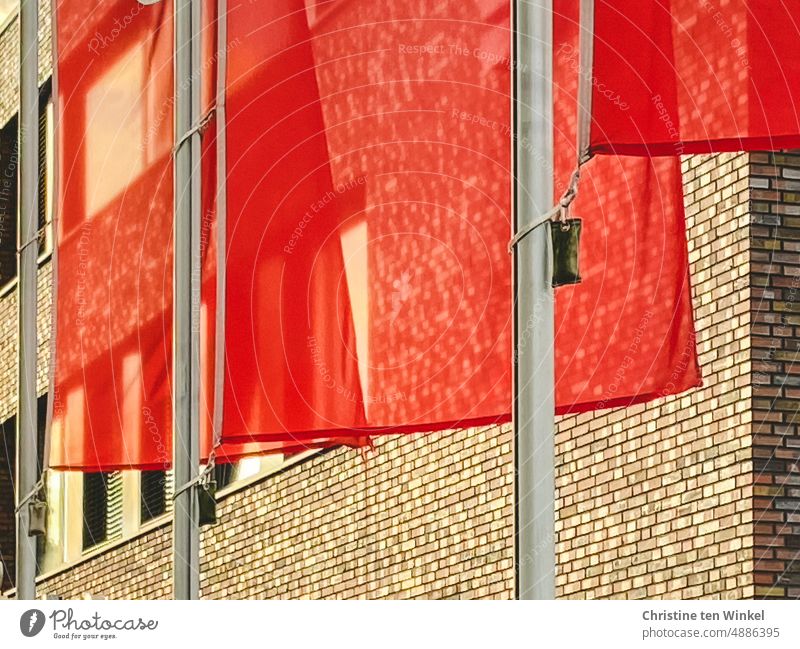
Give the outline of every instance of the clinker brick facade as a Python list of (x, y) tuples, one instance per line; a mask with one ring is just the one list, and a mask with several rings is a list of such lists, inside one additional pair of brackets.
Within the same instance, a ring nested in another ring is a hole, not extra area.
[(751, 340), (753, 371), (753, 415), (752, 445), (753, 453), (754, 582), (756, 596), (800, 598), (800, 430), (798, 416), (800, 409), (800, 274), (800, 155), (759, 153), (751, 156), (752, 213), (751, 238), (751, 310), (753, 321)]
[[(690, 157), (683, 163), (697, 340), (705, 386), (687, 394), (625, 409), (560, 418), (556, 441), (558, 596), (574, 598), (800, 598), (800, 434), (796, 417), (800, 404), (800, 369), (794, 363), (799, 348), (800, 310), (796, 293), (800, 282), (800, 155), (762, 153)], [(509, 598), (513, 596), (513, 472), (511, 427), (503, 426), (381, 439), (366, 454), (342, 448), (306, 456), (268, 475), (221, 492), (218, 523), (202, 531), (202, 596), (206, 598)], [(41, 578), (39, 592), (65, 597), (166, 598), (170, 596), (170, 525), (164, 516), (133, 535)], [(12, 417), (15, 403), (16, 297), (13, 285), (0, 298), (0, 421)], [(4, 80), (15, 75), (16, 26), (12, 20), (0, 38), (0, 124), (13, 116), (16, 89)], [(9, 490), (10, 456), (0, 458), (0, 557), (11, 566), (13, 547)], [(40, 278), (40, 393), (46, 391), (50, 266), (44, 259)], [(49, 21), (43, 21), (42, 43), (49, 42)], [(13, 439), (0, 442), (1, 455)]]

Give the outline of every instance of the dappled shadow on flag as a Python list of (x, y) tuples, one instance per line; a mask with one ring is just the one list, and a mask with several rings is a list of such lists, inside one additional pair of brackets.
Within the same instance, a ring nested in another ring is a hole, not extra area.
[[(511, 172), (509, 5), (504, 2), (373, 3), (289, 1), (233, 4), (229, 18), (228, 141), (228, 317), (225, 419), (225, 439), (301, 439), (323, 429), (329, 434), (414, 432), (508, 420), (511, 406), (511, 277), (509, 256)], [(583, 248), (584, 284), (557, 291), (557, 407), (562, 412), (631, 403), (681, 391), (697, 383), (679, 163), (615, 159), (593, 162), (587, 167), (576, 212), (586, 220)], [(566, 62), (557, 81), (556, 189), (559, 194), (573, 169), (577, 71)], [(573, 24), (569, 42), (577, 51), (577, 29)]]
[[(578, 197), (571, 209), (574, 216), (582, 217), (581, 266), (582, 284), (556, 290), (556, 402), (558, 412), (564, 413), (627, 405), (681, 392), (700, 384), (693, 322), (680, 161), (678, 156), (658, 159), (617, 156), (596, 156), (583, 167)], [(578, 3), (568, 0), (556, 0), (554, 21), (555, 195), (561, 195), (576, 165), (576, 149), (579, 59), (578, 48)]]
[(594, 71), (591, 147), (595, 152), (641, 155), (669, 155), (744, 150), (769, 150), (800, 147), (800, 25), (797, 20), (798, 1), (730, 0), (726, 3), (691, 0), (659, 0), (633, 3), (625, 0), (596, 0), (595, 5)]
[(510, 396), (510, 269), (507, 251), (510, 190), (508, 16), (503, 3), (315, 3), (293, 2), (229, 3), (228, 129), (228, 274), (225, 439), (303, 437), (317, 430), (387, 432), (420, 430), (508, 419)]
[(56, 261), (57, 267), (55, 381), (51, 435), (51, 466), (91, 470), (127, 467), (162, 468), (169, 462), (171, 449), (169, 369), (171, 328), (172, 130), (172, 47), (171, 2), (145, 8), (134, 1), (98, 2), (62, 0), (56, 5), (58, 150)]
[[(58, 149), (56, 335), (50, 465), (55, 468), (93, 471), (125, 468), (164, 469), (172, 463), (172, 338), (173, 118), (172, 3), (165, 1), (146, 8), (135, 0), (61, 0), (56, 4)], [(217, 249), (216, 224), (216, 141), (213, 119), (202, 133), (202, 204), (201, 245), (203, 269), (202, 302), (200, 306), (202, 385), (201, 443), (203, 458), (210, 452), (213, 439)], [(217, 41), (216, 1), (204, 0), (203, 65), (201, 74), (204, 113), (215, 105)], [(299, 443), (230, 443), (217, 450), (217, 460), (226, 462), (248, 454), (290, 452), (329, 444), (317, 438)]]

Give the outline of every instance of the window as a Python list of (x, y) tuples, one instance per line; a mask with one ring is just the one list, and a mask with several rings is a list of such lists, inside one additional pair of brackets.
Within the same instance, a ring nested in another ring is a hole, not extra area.
[[(48, 519), (46, 536), (38, 541), (40, 572), (49, 572), (79, 560), (87, 553), (98, 547), (135, 536), (147, 523), (171, 512), (174, 489), (174, 478), (171, 470), (149, 471), (124, 470), (107, 473), (88, 473), (49, 471), (47, 483)], [(286, 458), (278, 456), (249, 457), (232, 464), (217, 464), (213, 472), (219, 489), (262, 476), (280, 469)], [(15, 423), (13, 418), (0, 425), (0, 458), (5, 448), (5, 456), (14, 458)], [(0, 530), (5, 512), (9, 512), (13, 523), (13, 498), (10, 487), (6, 490), (2, 489), (4, 476), (0, 470)], [(39, 399), (39, 418), (40, 462), (43, 457), (43, 436), (46, 418), (46, 396)], [(11, 550), (6, 548), (5, 539), (0, 538), (0, 561), (13, 554), (13, 537), (9, 541)]]
[(219, 490), (229, 485), (233, 481), (234, 465), (232, 464), (216, 464), (214, 467), (214, 479), (216, 483), (216, 488)]
[(38, 181), (39, 193), (39, 255), (45, 255), (52, 252), (52, 222), (54, 198), (53, 194), (54, 182), (54, 162), (55, 158), (54, 141), (54, 110), (49, 85), (43, 94), (42, 106), (40, 110), (39, 131), (39, 177)]
[[(47, 418), (47, 395), (37, 398), (37, 463), (38, 461), (37, 475), (41, 475), (44, 465), (45, 437)], [(41, 572), (47, 544), (45, 536), (36, 536), (36, 543), (37, 569), (37, 575)]]
[(87, 550), (105, 542), (121, 538), (122, 534), (123, 500), (122, 475), (119, 471), (111, 473), (88, 473), (83, 475), (83, 549)]
[(107, 484), (108, 474), (104, 473), (84, 474), (83, 485), (83, 546), (84, 550), (103, 542), (106, 538), (107, 524), (106, 513), (107, 495)]
[(167, 471), (142, 471), (140, 477), (140, 495), (141, 505), (140, 522), (145, 523), (167, 512), (167, 504), (166, 500), (167, 490)]
[(15, 503), (13, 483), (13, 479), (15, 464), (15, 422), (14, 417), (0, 423), (0, 563), (4, 569), (4, 574), (0, 582), (0, 589), (11, 588), (14, 571), (15, 543), (15, 522), (14, 517)]
[[(18, 144), (18, 120), (14, 116), (0, 131), (0, 288), (16, 277), (17, 267), (16, 253), (17, 245), (19, 149)], [(43, 87), (40, 94), (39, 155), (39, 249), (40, 255), (50, 254), (52, 247), (52, 235), (51, 230), (53, 198), (52, 194), (54, 149), (53, 111), (50, 84), (48, 81)]]
[[(6, 560), (13, 556), (15, 541), (14, 535), (15, 523), (15, 493), (13, 487), (13, 482), (16, 477), (16, 454), (17, 418), (13, 416), (0, 424), (0, 559), (7, 571), (12, 564)], [(41, 472), (44, 455), (44, 439), (46, 424), (46, 415), (47, 399), (44, 395), (37, 400), (37, 437), (38, 471)], [(45, 553), (46, 543), (44, 537), (36, 537), (37, 569), (38, 573)]]
[(17, 193), (18, 195), (17, 180), (18, 156), (17, 145), (17, 121), (15, 117), (0, 132), (0, 285), (4, 285), (16, 276)]

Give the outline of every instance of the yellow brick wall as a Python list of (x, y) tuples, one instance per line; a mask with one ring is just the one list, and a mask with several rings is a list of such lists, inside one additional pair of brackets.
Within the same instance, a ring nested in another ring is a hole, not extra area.
[(558, 591), (561, 597), (690, 598), (701, 597), (744, 598), (753, 596), (751, 413), (749, 338), (749, 198), (748, 157), (743, 155), (689, 157), (684, 163), (684, 180), (698, 348), (705, 386), (684, 395), (619, 410), (568, 417), (559, 422), (557, 441)]
[[(562, 597), (753, 597), (753, 564), (750, 358), (748, 351), (749, 320), (748, 187), (746, 155), (690, 159), (685, 170), (698, 340), (706, 386), (687, 395), (621, 410), (567, 417), (559, 421), (557, 439), (557, 504), (558, 594)], [(387, 438), (365, 455), (342, 448), (315, 457), (222, 499), (219, 524), (203, 532), (203, 597), (346, 597), (509, 598), (513, 596), (513, 469), (510, 430), (506, 427)], [(41, 589), (67, 598), (89, 593), (111, 597), (169, 597), (169, 527), (161, 526), (46, 579)], [(3, 403), (7, 410), (14, 391), (6, 380)], [(0, 349), (0, 358), (14, 358), (7, 342)]]
[[(498, 429), (485, 428), (379, 439), (375, 449), (366, 453), (342, 448), (319, 454), (249, 487), (221, 498), (218, 524), (203, 529), (201, 544), (201, 586), (203, 598), (510, 598), (513, 594), (513, 535), (511, 437), (509, 426)], [(119, 544), (74, 567), (45, 579), (40, 590), (66, 597), (79, 597), (86, 593), (114, 598), (158, 598), (170, 596), (170, 527), (161, 526), (128, 543)]]

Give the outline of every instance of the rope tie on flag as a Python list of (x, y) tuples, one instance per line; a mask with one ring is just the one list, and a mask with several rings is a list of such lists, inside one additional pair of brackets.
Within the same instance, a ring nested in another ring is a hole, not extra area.
[(45, 231), (48, 225), (45, 225), (37, 230), (36, 235), (18, 246), (16, 251), (18, 256), (29, 246), (39, 242), (39, 238)]
[(198, 122), (182, 135), (173, 148), (172, 152), (173, 158), (183, 145), (196, 133), (202, 135), (205, 131), (216, 113), (216, 107), (212, 107), (207, 113), (200, 118)]
[(567, 188), (558, 203), (547, 212), (539, 217), (516, 233), (509, 243), (508, 248), (509, 254), (512, 254), (514, 249), (518, 243), (538, 227), (548, 222), (558, 221), (562, 228), (568, 227), (566, 223), (568, 219), (570, 206), (577, 196), (581, 170), (580, 164), (573, 173)]
[(592, 93), (594, 18), (594, 0), (581, 0), (580, 9), (580, 60), (581, 70), (578, 76), (578, 120), (576, 138), (577, 159), (575, 168), (567, 187), (558, 204), (516, 233), (509, 243), (508, 251), (511, 255), (516, 245), (536, 228), (548, 222), (558, 220), (563, 230), (568, 230), (569, 207), (577, 196), (582, 166), (591, 159), (590, 136)]
[(175, 501), (180, 494), (196, 486), (200, 486), (204, 488), (208, 485), (215, 466), (215, 450), (212, 450), (209, 456), (207, 464), (203, 468), (196, 477), (178, 488), (176, 488), (172, 496), (172, 500)]
[[(15, 514), (18, 514), (31, 500), (39, 500), (45, 489), (45, 480), (47, 472), (47, 469), (45, 469), (38, 480), (34, 485), (29, 493), (23, 497), (15, 509)], [(41, 500), (45, 500), (42, 497)]]

